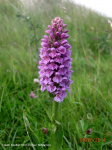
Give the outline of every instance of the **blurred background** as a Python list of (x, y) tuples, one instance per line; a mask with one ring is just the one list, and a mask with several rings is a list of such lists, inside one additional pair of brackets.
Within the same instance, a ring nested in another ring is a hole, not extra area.
[[(13, 149), (22, 150), (32, 149), (32, 147), (6, 147), (2, 144), (25, 144), (30, 143), (29, 137), (28, 137), (23, 118), (23, 112), (25, 111), (32, 129), (40, 139), (40, 143), (48, 142), (51, 129), (51, 124), (49, 120), (48, 114), (52, 114), (52, 102), (47, 91), (41, 92), (39, 83), (34, 83), (34, 78), (39, 79), (38, 70), (39, 53), (41, 46), (41, 40), (46, 33), (45, 32), (48, 28), (47, 26), (51, 24), (52, 19), (59, 16), (67, 26), (69, 36), (68, 41), (72, 48), (72, 68), (73, 72), (71, 78), (74, 82), (70, 85), (71, 93), (67, 93), (67, 96), (61, 104), (61, 112), (60, 119), (62, 123), (64, 132), (63, 146), (63, 150), (80, 150), (83, 148), (89, 150), (107, 150), (112, 149), (112, 94), (112, 28), (108, 22), (108, 18), (112, 21), (111, 17), (112, 13), (110, 11), (111, 1), (86, 1), (80, 5), (79, 6), (79, 1), (59, 0), (17, 0), (19, 1), (11, 0), (0, 0), (0, 99), (0, 144), (3, 150)], [(105, 141), (93, 143), (91, 142), (80, 142), (80, 138), (84, 138), (86, 133), (85, 130), (92, 128), (92, 133), (87, 137), (94, 138), (105, 138)], [(44, 136), (42, 132), (42, 127), (46, 127), (48, 130), (48, 135)], [(36, 94), (37, 98), (31, 99), (29, 96), (32, 90)], [(106, 10), (109, 10), (107, 14)], [(44, 148), (48, 150), (48, 147)]]

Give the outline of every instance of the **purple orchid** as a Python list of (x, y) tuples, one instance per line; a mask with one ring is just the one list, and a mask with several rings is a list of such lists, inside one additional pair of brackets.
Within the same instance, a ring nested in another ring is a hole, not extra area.
[(69, 86), (72, 82), (70, 78), (73, 71), (69, 69), (71, 69), (71, 62), (72, 58), (70, 58), (71, 52), (70, 48), (72, 47), (68, 44), (66, 39), (70, 36), (67, 34), (68, 30), (67, 29), (63, 30), (68, 26), (65, 24), (63, 24), (63, 20), (58, 17), (57, 17), (51, 21), (52, 26), (48, 25), (49, 30), (45, 30), (48, 35), (44, 35), (44, 37), (41, 44), (42, 47), (40, 51), (40, 55), (39, 55), (41, 59), (39, 62), (39, 64), (38, 68), (40, 69), (39, 74), (40, 74), (40, 78), (41, 90), (44, 91), (45, 89), (49, 91), (50, 93), (54, 94), (54, 100), (57, 102), (61, 102), (67, 95), (66, 91), (67, 89), (70, 93), (70, 88)]

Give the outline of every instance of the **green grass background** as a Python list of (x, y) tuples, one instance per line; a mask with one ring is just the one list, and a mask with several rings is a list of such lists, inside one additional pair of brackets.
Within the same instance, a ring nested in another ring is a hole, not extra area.
[[(51, 20), (58, 16), (63, 19), (64, 23), (67, 24), (68, 33), (69, 35), (68, 42), (72, 47), (72, 68), (73, 72), (71, 78), (73, 82), (70, 87), (72, 93), (68, 93), (66, 98), (61, 103), (61, 110), (60, 121), (62, 124), (65, 138), (63, 140), (63, 150), (82, 150), (82, 146), (86, 150), (112, 150), (112, 30), (108, 22), (108, 18), (101, 15), (95, 12), (75, 4), (69, 1), (46, 0), (38, 1), (26, 1), (23, 3), (19, 1), (9, 0), (1, 0), (0, 3), (0, 150), (32, 150), (32, 146), (11, 146), (11, 144), (26, 144), (30, 143), (25, 126), (23, 118), (23, 112), (25, 111), (32, 129), (39, 138), (41, 144), (50, 139), (51, 125), (48, 115), (48, 111), (52, 117), (52, 105), (53, 101), (49, 96), (48, 91), (41, 92), (39, 83), (33, 83), (34, 78), (39, 78), (36, 60), (40, 60), (38, 56), (41, 45), (41, 39), (45, 33), (47, 26), (51, 24)], [(34, 32), (29, 28), (28, 23), (21, 18), (16, 17), (20, 14), (30, 18), (30, 21), (37, 27), (36, 30), (38, 50), (36, 49), (34, 41)], [(85, 137), (85, 130), (92, 128), (92, 133), (87, 138), (105, 138), (105, 141), (101, 142), (81, 142), (80, 139)], [(42, 127), (46, 127), (48, 131), (47, 137), (42, 134)], [(29, 95), (32, 90), (38, 97), (32, 100)], [(9, 146), (5, 146), (4, 144), (9, 144)], [(44, 147), (45, 150), (48, 148)]]

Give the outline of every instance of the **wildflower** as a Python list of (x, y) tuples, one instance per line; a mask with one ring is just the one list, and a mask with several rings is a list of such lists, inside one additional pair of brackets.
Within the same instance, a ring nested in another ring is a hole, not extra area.
[(34, 83), (35, 83), (39, 82), (39, 79), (34, 79)]
[(72, 59), (70, 58), (71, 52), (70, 48), (72, 47), (68, 44), (66, 39), (70, 36), (67, 34), (68, 30), (67, 29), (63, 29), (67, 27), (67, 25), (65, 24), (63, 24), (63, 20), (58, 17), (57, 17), (51, 21), (52, 26), (48, 25), (49, 30), (46, 31), (46, 33), (50, 36), (44, 35), (44, 38), (42, 39), (42, 43), (41, 45), (42, 47), (40, 51), (40, 55), (41, 61), (40, 59), (38, 68), (40, 69), (39, 74), (40, 74), (40, 78), (41, 90), (44, 91), (45, 89), (47, 90), (54, 95), (54, 99), (56, 102), (60, 102), (64, 100), (62, 99), (65, 98), (67, 94), (66, 91), (67, 89), (70, 93), (70, 89), (69, 86), (72, 82), (70, 78), (71, 74), (74, 71), (70, 70), (71, 68), (71, 61)]
[(43, 127), (42, 132), (45, 134), (47, 134), (48, 131), (49, 130)]
[(91, 134), (92, 129), (88, 129), (86, 132), (86, 134)]
[(36, 98), (38, 96), (34, 96), (36, 95), (32, 92), (34, 91), (31, 91), (30, 96), (30, 98)]
[(111, 26), (112, 28), (112, 23), (108, 18), (108, 22)]
[(93, 31), (94, 29), (94, 27), (90, 27), (92, 28), (89, 30)]

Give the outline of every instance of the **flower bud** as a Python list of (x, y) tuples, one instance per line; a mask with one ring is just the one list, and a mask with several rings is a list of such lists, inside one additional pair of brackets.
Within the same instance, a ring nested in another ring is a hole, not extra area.
[(88, 129), (86, 132), (86, 134), (91, 134), (92, 129)]
[(42, 131), (45, 135), (46, 133), (47, 135), (48, 131), (47, 129), (43, 127)]
[(63, 24), (63, 28), (66, 28), (67, 26), (67, 24)]
[(46, 30), (47, 35), (48, 34), (52, 33), (52, 31), (50, 30)]

